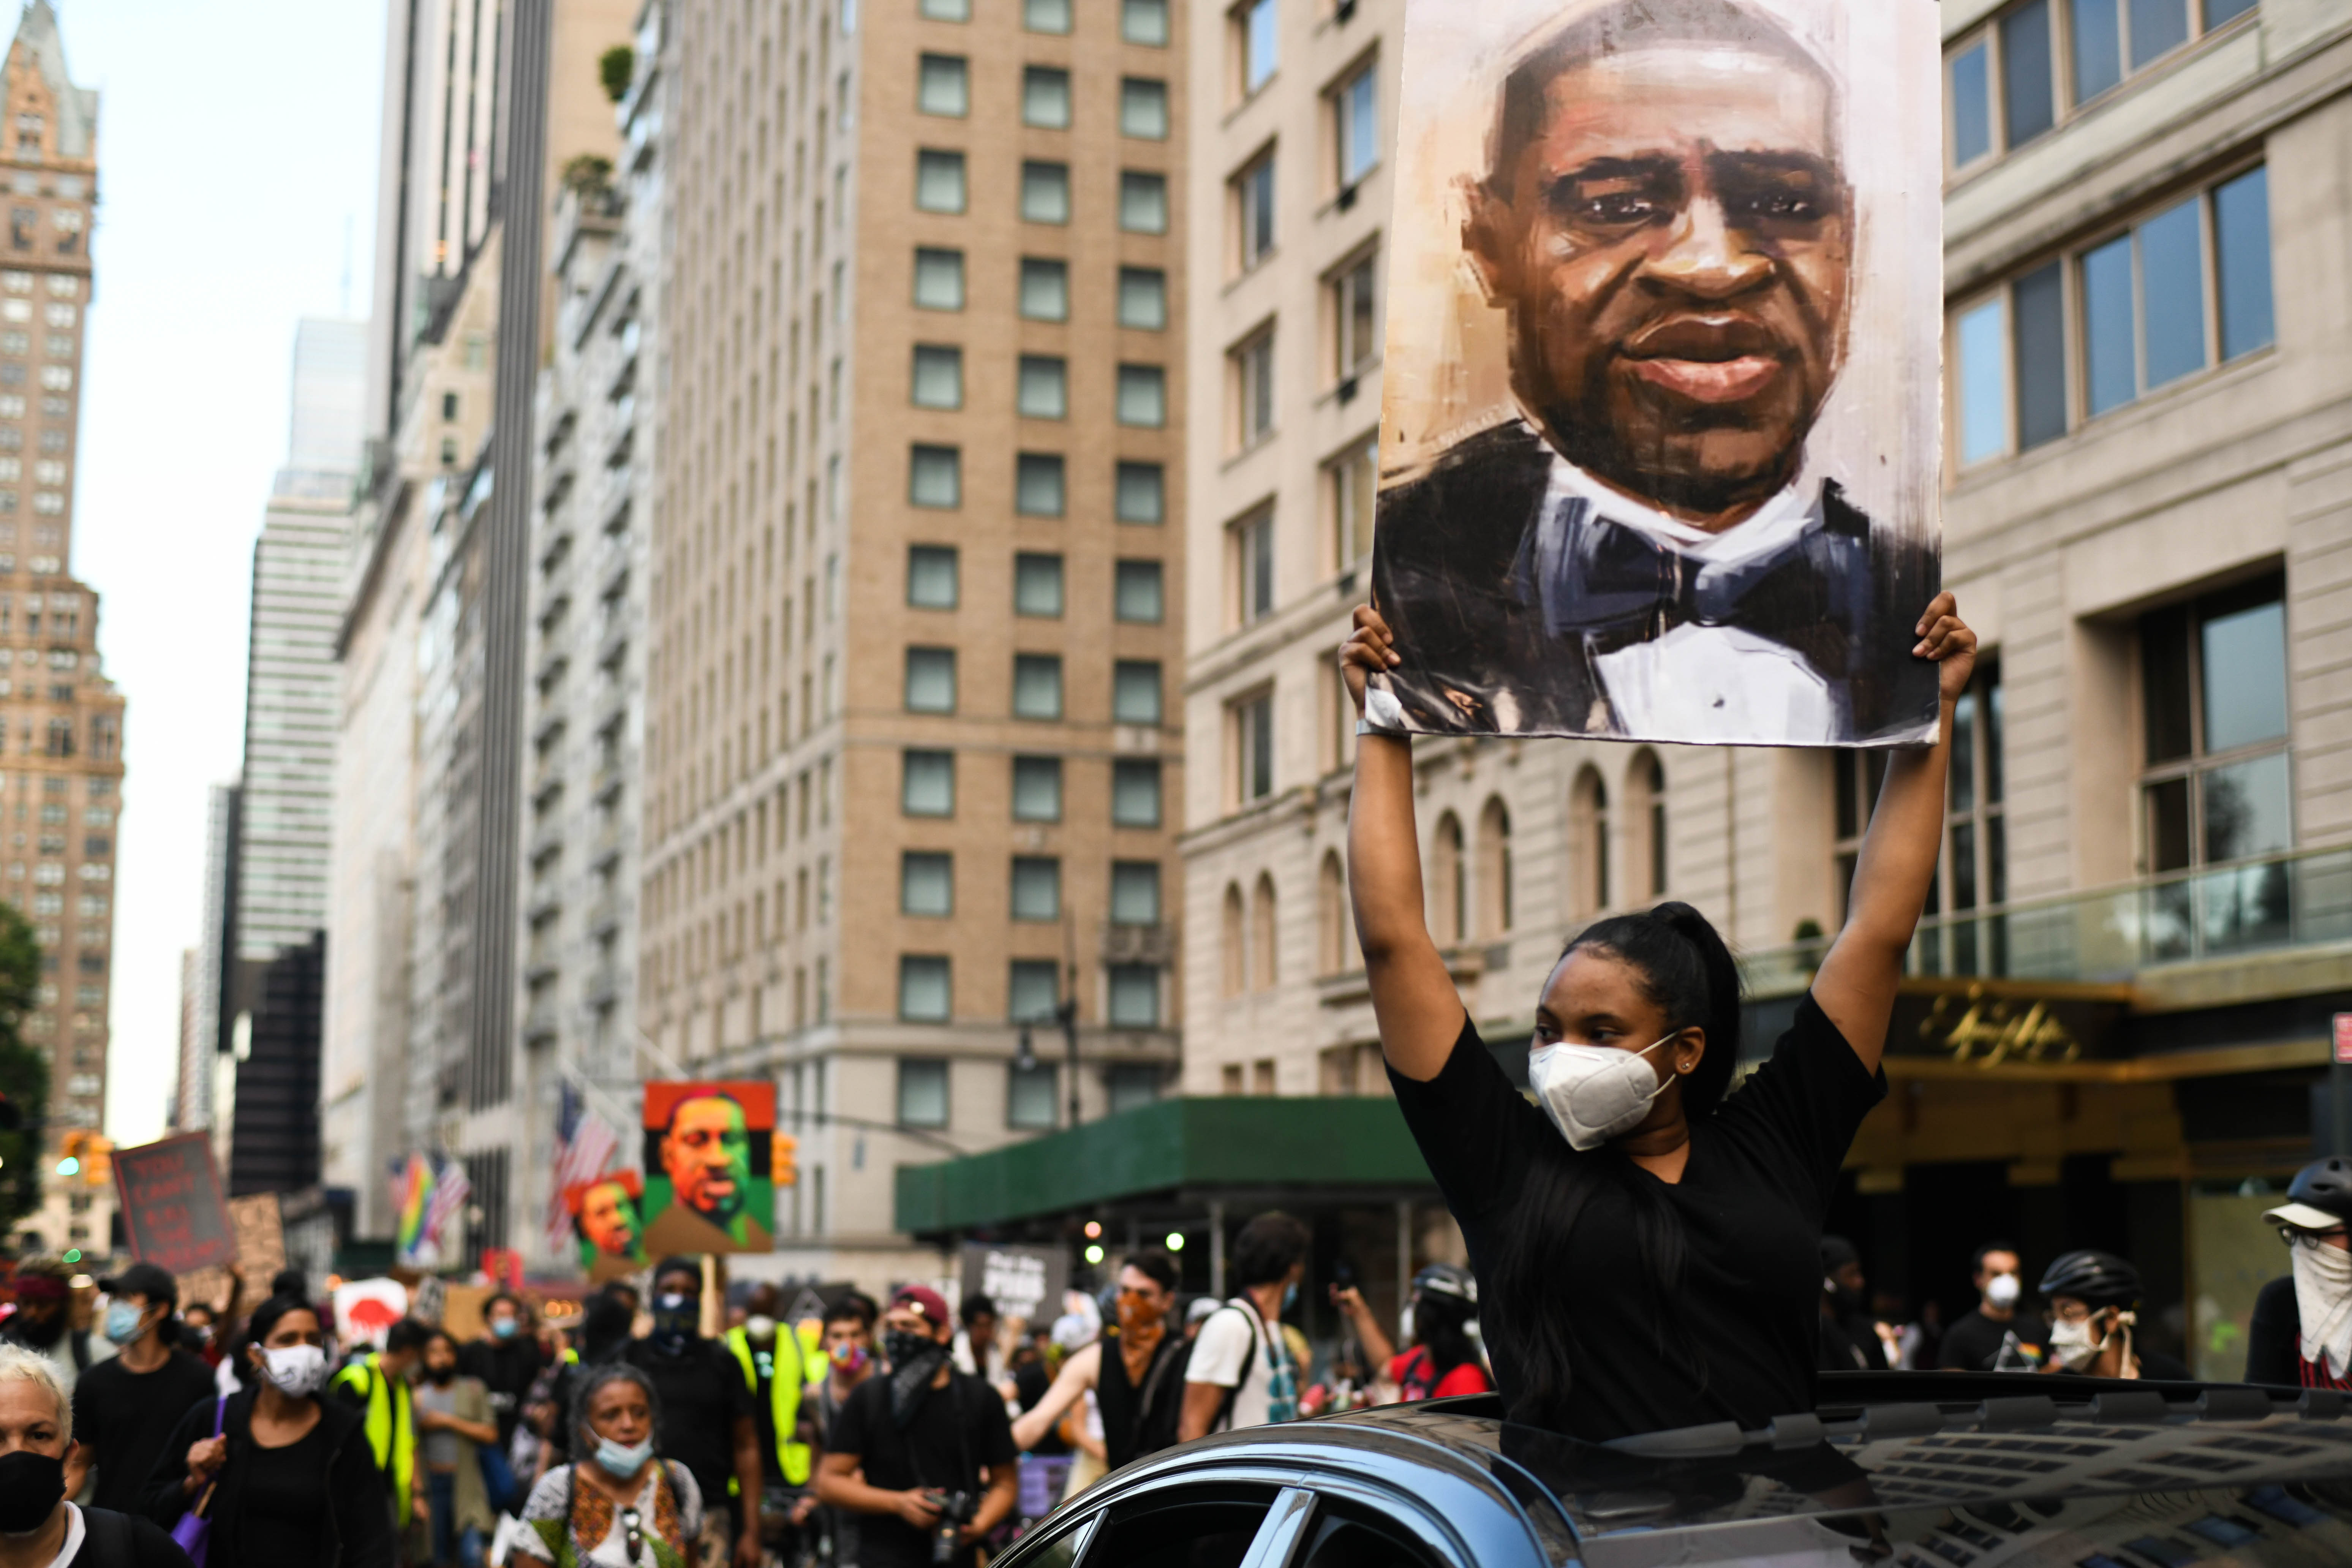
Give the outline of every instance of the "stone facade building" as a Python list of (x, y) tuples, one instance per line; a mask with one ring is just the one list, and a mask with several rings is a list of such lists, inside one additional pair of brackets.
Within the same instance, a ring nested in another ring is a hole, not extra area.
[[(1965, 1308), (1969, 1250), (1991, 1236), (2014, 1237), (2035, 1271), (2065, 1245), (2103, 1245), (2138, 1258), (2158, 1329), (2224, 1376), (2257, 1279), (2285, 1268), (2257, 1195), (2328, 1141), (2322, 1085), (2329, 1015), (2352, 1008), (2352, 737), (2347, 737), (2347, 511), (2346, 149), (2352, 135), (2352, 27), (2339, 8), (2296, 0), (2079, 0), (1943, 5), (1948, 106), (1945, 575), (1987, 648), (1961, 719), (1943, 862), (1895, 1024), (1889, 1101), (1863, 1130), (1831, 1226), (1856, 1237), (1882, 1289)], [(1196, 53), (1224, 46), (1234, 72), (1195, 79), (1195, 122), (1224, 115), (1195, 161), (1195, 210), (1227, 215), (1194, 233), (1193, 429), (1206, 433), (1192, 458), (1185, 1089), (1194, 1095), (1386, 1093), (1346, 902), (1343, 848), (1351, 736), (1330, 658), (1365, 590), (1364, 452), (1377, 418), (1377, 346), (1347, 337), (1356, 267), (1390, 220), (1379, 161), (1349, 175), (1351, 72), (1395, 69), (1395, 9), (1261, 5), (1194, 17)], [(1431, 922), (1481, 1029), (1511, 1061), (1562, 942), (1597, 915), (1673, 896), (1700, 906), (1748, 957), (1750, 1053), (1768, 1049), (1842, 909), (1878, 767), (1857, 753), (1442, 740), (1415, 746)], [(1279, 160), (1269, 220), (1255, 181)]]

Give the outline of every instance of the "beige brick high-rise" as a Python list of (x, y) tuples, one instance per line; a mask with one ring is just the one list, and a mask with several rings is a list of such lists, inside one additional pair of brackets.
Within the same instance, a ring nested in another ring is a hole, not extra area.
[[(1080, 1116), (1161, 1091), (1175, 1058), (1182, 505), (1184, 29), (1176, 0), (888, 0), (754, 7), (682, 0), (670, 26), (670, 254), (649, 635), (641, 1024), (654, 1067), (774, 1077), (801, 1178), (778, 1194), (776, 1270), (884, 1282), (936, 1267), (892, 1233), (893, 1168), (1063, 1124), (1072, 1091), (1053, 1008), (1074, 1001), (1082, 1049)], [(1026, 1020), (1038, 1068), (1013, 1067)]]
[[(0, 242), (0, 831), (6, 833), (0, 894), (32, 921), (43, 952), (39, 990), (21, 1032), (51, 1063), (49, 1148), (70, 1129), (97, 1130), (103, 1117), (109, 1032), (113, 851), (121, 784), (123, 699), (103, 674), (97, 644), (98, 596), (70, 573), (83, 321), (92, 279), (88, 238), (95, 205), (97, 93), (70, 81), (51, 6), (37, 0), (26, 8), (5, 60), (6, 120), (0, 123), (0, 164), (7, 168), (7, 233)], [(54, 1178), (42, 1210), (24, 1227), (49, 1247), (106, 1246), (106, 1191), (74, 1178)]]

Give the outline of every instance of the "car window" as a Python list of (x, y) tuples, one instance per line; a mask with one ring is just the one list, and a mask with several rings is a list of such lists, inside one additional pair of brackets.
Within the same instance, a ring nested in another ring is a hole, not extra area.
[[(1051, 1540), (1030, 1549), (1020, 1557), (1018, 1568), (1071, 1568), (1095, 1521), (1092, 1518), (1085, 1518), (1055, 1534)], [(1024, 1538), (1016, 1547), (1028, 1546), (1028, 1540)]]
[(1084, 1562), (1092, 1568), (1240, 1568), (1276, 1497), (1273, 1489), (1231, 1487), (1173, 1489), (1114, 1507), (1085, 1552)]
[(1433, 1560), (1423, 1546), (1391, 1523), (1378, 1521), (1368, 1512), (1351, 1508), (1328, 1507), (1316, 1521), (1304, 1556), (1300, 1560), (1301, 1568), (1433, 1568)]

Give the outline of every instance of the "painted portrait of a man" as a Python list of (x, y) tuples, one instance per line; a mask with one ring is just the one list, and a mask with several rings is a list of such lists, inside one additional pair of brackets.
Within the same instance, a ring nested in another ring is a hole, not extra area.
[[(1938, 587), (1932, 490), (1936, 368), (1933, 327), (1906, 348), (1925, 364), (1886, 366), (1889, 345), (1877, 342), (1873, 395), (1836, 397), (1853, 355), (1865, 254), (1879, 269), (1941, 262), (1903, 255), (1892, 226), (1866, 247), (1873, 202), (1854, 178), (1843, 65), (1763, 5), (1745, 0), (1605, 0), (1567, 10), (1497, 57), (1488, 87), (1450, 101), (1482, 109), (1484, 163), (1455, 179), (1459, 264), (1498, 331), (1502, 395), (1466, 433), (1452, 430), (1407, 351), (1384, 434), (1374, 594), (1404, 659), (1375, 716), (1421, 731), (1801, 744), (1916, 741), (1933, 731), (1934, 669), (1908, 657), (1916, 618)], [(1423, 330), (1391, 300), (1391, 343)], [(1874, 517), (1858, 479), (1904, 516)], [(1916, 201), (1934, 202), (1933, 142)], [(1910, 401), (1892, 411), (1871, 406), (1885, 385)], [(1892, 10), (1926, 9), (1925, 0), (1883, 0)]]
[(565, 1198), (581, 1247), (581, 1264), (593, 1279), (619, 1277), (644, 1266), (646, 1259), (639, 1206), (643, 1189), (642, 1177), (635, 1171), (611, 1172), (567, 1189)]
[[(769, 1175), (769, 1145), (772, 1131), (772, 1085), (649, 1085), (647, 1112), (649, 1150), (646, 1245), (655, 1254), (770, 1250), (772, 1244), (772, 1194)], [(655, 1091), (667, 1090), (667, 1104), (658, 1125), (653, 1123)], [(746, 1102), (745, 1088), (763, 1092), (756, 1121)]]

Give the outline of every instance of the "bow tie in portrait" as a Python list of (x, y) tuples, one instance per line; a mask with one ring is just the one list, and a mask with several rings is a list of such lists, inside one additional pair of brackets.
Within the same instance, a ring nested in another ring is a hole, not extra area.
[(1818, 512), (1797, 535), (1778, 549), (1724, 563), (1685, 553), (1643, 531), (1594, 515), (1588, 499), (1570, 496), (1532, 535), (1520, 562), (1523, 592), (1531, 589), (1550, 635), (1580, 637), (1595, 656), (1655, 639), (1681, 626), (1738, 626), (1792, 647), (1826, 679), (1845, 679), (1869, 600), (1870, 573), (1868, 538), (1825, 528)]

